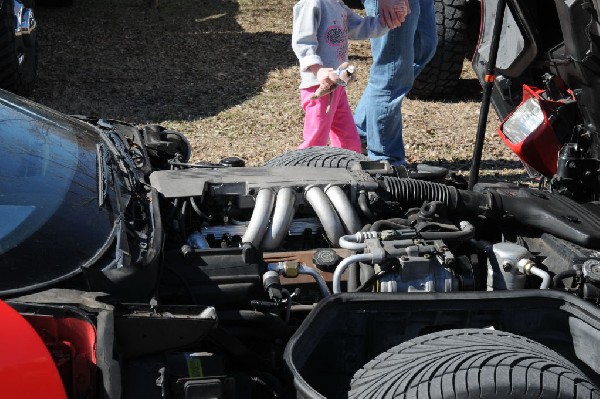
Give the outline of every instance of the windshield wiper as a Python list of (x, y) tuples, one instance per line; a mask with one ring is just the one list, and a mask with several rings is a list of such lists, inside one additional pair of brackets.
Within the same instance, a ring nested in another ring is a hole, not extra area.
[(108, 177), (110, 174), (110, 167), (108, 163), (110, 158), (104, 145), (100, 143), (96, 145), (97, 161), (97, 165), (98, 205), (100, 208), (103, 207), (108, 196)]
[(98, 121), (98, 125), (97, 128), (106, 146), (106, 150), (107, 160), (109, 157), (120, 173), (123, 182), (129, 192), (134, 192), (140, 181), (137, 175), (137, 169), (121, 137), (114, 129), (110, 129), (111, 125), (101, 124), (102, 121)]

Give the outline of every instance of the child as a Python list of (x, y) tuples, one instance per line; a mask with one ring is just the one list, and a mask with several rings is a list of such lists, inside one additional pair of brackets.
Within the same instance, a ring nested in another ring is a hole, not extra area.
[(331, 88), (338, 79), (338, 67), (343, 68), (347, 65), (348, 53), (348, 39), (366, 39), (381, 36), (389, 30), (381, 23), (378, 17), (362, 17), (355, 13), (340, 0), (300, 0), (293, 8), (293, 24), (292, 47), (300, 62), (301, 80), (300, 88), (301, 96), (301, 105), (305, 112), (305, 118), (303, 134), (304, 142), (298, 147), (325, 146), (330, 138), (332, 147), (341, 147), (361, 153), (361, 143), (348, 101), (345, 88), (341, 85), (334, 90), (331, 98), (327, 95), (315, 99), (311, 98), (320, 85), (322, 90)]

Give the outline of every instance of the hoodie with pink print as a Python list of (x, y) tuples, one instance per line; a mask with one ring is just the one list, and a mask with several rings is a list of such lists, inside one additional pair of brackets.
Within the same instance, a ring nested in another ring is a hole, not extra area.
[(301, 0), (294, 6), (293, 13), (292, 47), (300, 63), (301, 82), (300, 89), (311, 87), (320, 84), (315, 75), (307, 68), (313, 65), (321, 65), (327, 68), (336, 68), (348, 59), (348, 40), (356, 40), (367, 39), (381, 36), (388, 32), (388, 28), (381, 24), (379, 18), (367, 16), (363, 17), (355, 13), (340, 0)]

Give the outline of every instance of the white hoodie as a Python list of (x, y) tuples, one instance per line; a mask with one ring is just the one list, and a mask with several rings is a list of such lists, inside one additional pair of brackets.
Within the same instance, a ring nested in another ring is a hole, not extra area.
[(293, 22), (292, 47), (300, 62), (301, 81), (300, 88), (307, 88), (320, 84), (314, 74), (306, 68), (316, 64), (331, 68), (336, 68), (348, 59), (348, 39), (367, 39), (381, 36), (388, 32), (388, 28), (381, 24), (378, 17), (362, 17), (354, 12), (340, 0), (300, 0), (293, 8)]

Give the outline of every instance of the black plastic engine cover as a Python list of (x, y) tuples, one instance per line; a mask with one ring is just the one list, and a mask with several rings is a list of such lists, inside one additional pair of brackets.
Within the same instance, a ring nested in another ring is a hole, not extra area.
[(515, 221), (520, 224), (535, 228), (580, 245), (590, 248), (600, 248), (600, 217), (592, 209), (599, 205), (591, 204), (582, 205), (566, 197), (548, 192), (525, 188), (515, 189), (494, 189), (494, 203), (501, 212), (503, 218)]

